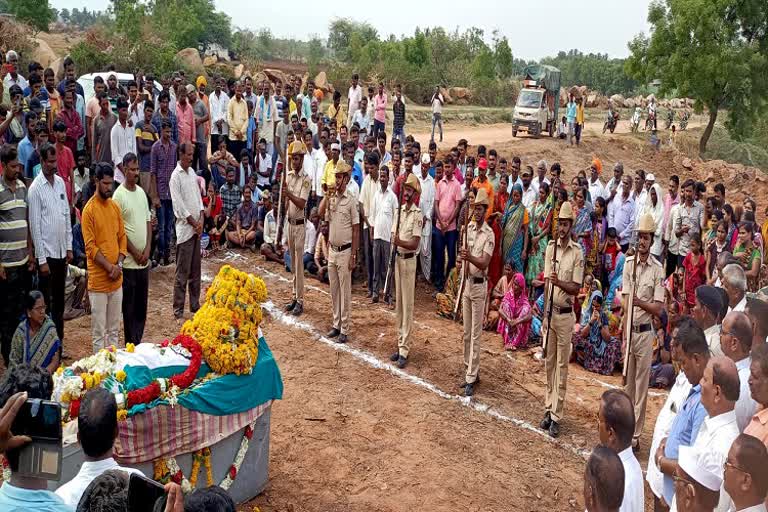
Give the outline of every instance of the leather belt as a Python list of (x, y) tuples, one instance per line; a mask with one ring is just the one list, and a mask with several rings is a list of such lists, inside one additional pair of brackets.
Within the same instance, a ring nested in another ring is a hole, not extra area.
[(399, 258), (404, 259), (410, 259), (414, 257), (415, 257), (416, 253), (402, 253), (398, 252), (397, 255)]
[(554, 305), (552, 307), (554, 313), (562, 315), (565, 314), (569, 314), (573, 312), (573, 308), (570, 306), (561, 307)]
[(348, 243), (341, 246), (337, 246), (330, 244), (329, 244), (332, 249), (336, 252), (342, 252), (352, 247), (352, 243)]
[(297, 226), (303, 225), (305, 223), (305, 219), (288, 219), (288, 222), (290, 225)]
[(473, 284), (484, 284), (486, 280), (486, 278), (484, 277), (470, 277), (470, 282)]
[(638, 334), (651, 331), (653, 330), (652, 324), (648, 323), (639, 325), (635, 326), (632, 326), (632, 332)]

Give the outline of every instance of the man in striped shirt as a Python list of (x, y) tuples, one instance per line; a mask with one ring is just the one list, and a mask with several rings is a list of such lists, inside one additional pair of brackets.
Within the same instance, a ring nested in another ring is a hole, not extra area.
[(0, 297), (4, 297), (0, 304), (0, 347), (5, 364), (8, 365), (8, 359), (12, 338), (23, 309), (24, 298), (29, 290), (31, 282), (28, 266), (33, 260), (30, 256), (31, 249), (27, 219), (27, 190), (21, 178), (21, 166), (16, 148), (11, 145), (3, 145), (0, 149), (0, 162), (3, 168), (3, 173), (0, 182)]
[(67, 272), (67, 265), (73, 260), (72, 243), (72, 231), (70, 219), (70, 208), (63, 179), (56, 174), (57, 168), (56, 151), (54, 145), (46, 144), (39, 149), (42, 168), (42, 172), (33, 180), (28, 193), (29, 222), (31, 237), (35, 250), (38, 268), (39, 289), (45, 297), (46, 305), (56, 326), (59, 339), (64, 341), (64, 326), (63, 315), (65, 303), (65, 284)]

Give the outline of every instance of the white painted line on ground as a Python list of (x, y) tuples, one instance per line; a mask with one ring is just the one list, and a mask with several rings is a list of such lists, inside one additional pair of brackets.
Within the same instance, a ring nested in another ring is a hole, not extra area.
[(411, 374), (377, 358), (372, 354), (366, 351), (352, 347), (347, 344), (340, 344), (333, 341), (322, 334), (312, 325), (285, 314), (269, 300), (263, 307), (273, 318), (287, 326), (303, 330), (307, 332), (319, 341), (339, 352), (345, 352), (373, 368), (386, 371), (395, 376), (431, 392), (444, 399), (452, 401), (501, 421), (512, 424), (522, 429), (530, 432), (545, 440), (569, 451), (576, 455), (585, 459), (589, 458), (589, 452), (569, 443), (549, 437), (545, 432), (525, 421), (517, 418), (505, 415), (492, 407), (477, 400), (443, 391), (431, 382)]

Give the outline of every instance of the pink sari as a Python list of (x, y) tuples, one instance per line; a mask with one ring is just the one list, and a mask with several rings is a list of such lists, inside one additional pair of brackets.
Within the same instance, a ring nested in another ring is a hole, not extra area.
[[(520, 289), (519, 295), (515, 295), (514, 288), (511, 287), (502, 300), (500, 309), (506, 315), (511, 318), (516, 319), (526, 316), (531, 312), (531, 308), (525, 288), (525, 280), (523, 274), (517, 272), (513, 279)], [(502, 335), (505, 348), (525, 348), (527, 344), (531, 321), (520, 323), (511, 327), (502, 317), (500, 317), (498, 323), (497, 332)]]

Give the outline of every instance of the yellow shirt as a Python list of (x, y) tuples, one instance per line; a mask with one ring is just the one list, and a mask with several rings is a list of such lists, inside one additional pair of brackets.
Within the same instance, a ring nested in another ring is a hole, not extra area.
[(579, 124), (583, 125), (584, 123), (584, 108), (583, 104), (577, 104), (576, 111), (576, 123)]
[(127, 256), (127, 240), (120, 208), (112, 199), (103, 200), (96, 194), (85, 206), (82, 216), (82, 231), (87, 259), (88, 279), (88, 291), (107, 293), (112, 292), (122, 287), (122, 276), (115, 280), (110, 279), (105, 269), (95, 261), (96, 255), (100, 252), (111, 264), (117, 264), (120, 253)]
[[(227, 122), (229, 126), (229, 139), (234, 140), (245, 141), (247, 136), (248, 118), (248, 112), (246, 100), (244, 99), (237, 101), (235, 96), (229, 103), (227, 109)], [(239, 131), (241, 133), (239, 137), (234, 134)]]
[(331, 120), (332, 123), (335, 119), (337, 130), (340, 130), (346, 121), (346, 117), (343, 106), (339, 105), (338, 110), (332, 103), (327, 110), (327, 115)]
[(335, 188), (335, 169), (336, 163), (334, 163), (332, 159), (329, 159), (324, 168), (323, 172), (323, 176), (321, 180), (321, 184), (327, 186), (328, 190)]

